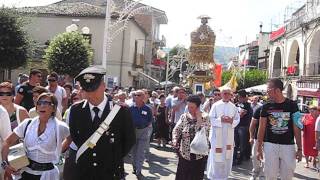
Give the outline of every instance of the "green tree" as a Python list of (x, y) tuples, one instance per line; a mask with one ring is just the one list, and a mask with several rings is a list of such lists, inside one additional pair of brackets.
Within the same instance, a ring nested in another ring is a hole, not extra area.
[(48, 62), (48, 66), (49, 70), (57, 72), (59, 74), (69, 75), (72, 77), (76, 76), (80, 71), (89, 66), (92, 60), (92, 56), (93, 54), (89, 44), (85, 37), (78, 32), (66, 32), (56, 36), (50, 43), (48, 47), (45, 51), (44, 57)]
[(170, 50), (169, 55), (172, 56), (177, 55), (180, 49), (181, 50), (188, 50), (182, 45), (177, 45), (175, 46)]
[[(243, 71), (242, 73), (242, 79), (238, 78), (237, 79), (238, 85), (237, 89), (243, 89), (254, 86), (259, 85), (266, 83), (267, 79), (267, 75), (266, 71), (254, 69), (250, 70), (247, 70), (244, 76)], [(222, 82), (223, 86), (225, 84), (231, 79), (232, 73), (231, 71), (224, 71), (222, 74)]]
[(31, 51), (30, 42), (26, 33), (22, 28), (25, 23), (22, 17), (21, 17), (14, 11), (0, 6), (0, 67), (5, 69), (9, 69), (9, 70), (20, 67), (26, 63)]
[(223, 71), (222, 74), (222, 85), (226, 84), (231, 78), (232, 74), (232, 72), (230, 71)]

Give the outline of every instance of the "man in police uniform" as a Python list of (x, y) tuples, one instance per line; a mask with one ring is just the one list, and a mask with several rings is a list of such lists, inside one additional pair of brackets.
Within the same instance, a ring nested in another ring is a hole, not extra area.
[[(110, 122), (109, 130), (103, 134), (93, 149), (89, 148), (79, 157), (76, 167), (77, 175), (77, 179), (82, 180), (105, 180), (120, 179), (117, 175), (121, 160), (130, 150), (135, 143), (135, 131), (129, 110), (122, 106), (121, 108), (111, 123)], [(106, 87), (102, 77), (106, 74), (105, 69), (100, 66), (92, 66), (83, 70), (75, 79), (79, 81), (87, 99), (71, 107), (69, 119), (70, 131), (73, 142), (77, 145), (78, 148), (82, 146), (89, 137), (97, 130), (99, 126), (105, 119), (111, 110), (112, 108), (112, 101), (108, 101), (108, 99), (104, 92)]]

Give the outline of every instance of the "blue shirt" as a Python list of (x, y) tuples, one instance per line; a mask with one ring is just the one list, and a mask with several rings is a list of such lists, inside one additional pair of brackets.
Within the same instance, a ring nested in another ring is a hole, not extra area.
[(146, 105), (145, 105), (141, 107), (140, 108), (135, 105), (134, 105), (129, 108), (129, 109), (131, 113), (133, 121), (135, 127), (140, 129), (143, 128), (144, 128), (150, 125), (151, 122), (152, 124), (152, 112), (150, 108)]

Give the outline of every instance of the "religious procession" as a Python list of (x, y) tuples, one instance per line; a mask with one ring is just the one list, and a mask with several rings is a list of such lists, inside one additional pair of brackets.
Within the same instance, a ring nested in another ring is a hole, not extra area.
[[(94, 1), (76, 0), (48, 0), (46, 5), (36, 1), (20, 1), (15, 4), (8, 2), (0, 3), (0, 56), (0, 139), (1, 157), (0, 180), (146, 180), (150, 179), (179, 180), (273, 180), (320, 179), (320, 76), (319, 45), (313, 41), (320, 39), (320, 25), (314, 21), (318, 16), (311, 13), (320, 6), (318, 1), (307, 1), (297, 6), (290, 19), (286, 19), (282, 27), (265, 32), (262, 21), (255, 40), (238, 46), (226, 47), (221, 44), (224, 36), (218, 28), (218, 13), (212, 16), (190, 13), (196, 21), (190, 26), (180, 25), (189, 31), (182, 37), (190, 41), (186, 48), (180, 45), (170, 46), (164, 36), (159, 36), (160, 26), (168, 24), (168, 18), (165, 11), (157, 8), (162, 6), (169, 11), (168, 4), (160, 4), (147, 0), (98, 0)], [(309, 13), (308, 20), (304, 19), (301, 32), (297, 28), (297, 19), (305, 13)], [(176, 28), (172, 28), (166, 36), (175, 39), (170, 35), (175, 34), (177, 43), (180, 32), (175, 33)], [(192, 4), (185, 3), (187, 8), (193, 8)], [(306, 42), (299, 41), (307, 36)], [(253, 4), (258, 9), (261, 4)], [(221, 6), (228, 6), (221, 1)]]

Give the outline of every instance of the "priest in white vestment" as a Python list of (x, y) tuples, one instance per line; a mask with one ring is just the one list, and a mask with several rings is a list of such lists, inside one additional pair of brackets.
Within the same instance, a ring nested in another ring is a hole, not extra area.
[(240, 121), (240, 116), (237, 107), (230, 101), (232, 97), (232, 93), (231, 89), (226, 88), (221, 91), (222, 100), (214, 103), (210, 111), (209, 115), (211, 123), (210, 138), (211, 149), (210, 150), (207, 165), (207, 177), (212, 180), (227, 180), (232, 168), (233, 155), (234, 143), (234, 129)]

